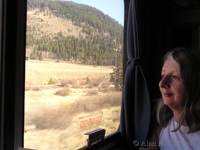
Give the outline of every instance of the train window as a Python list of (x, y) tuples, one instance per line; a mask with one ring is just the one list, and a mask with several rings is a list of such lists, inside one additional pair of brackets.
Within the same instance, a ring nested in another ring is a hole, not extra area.
[(36, 149), (47, 149), (56, 150), (58, 149), (73, 150), (86, 145), (85, 133), (98, 128), (104, 128), (106, 131), (106, 135), (110, 135), (118, 130), (120, 118), (120, 113), (122, 94), (122, 77), (123, 71), (122, 64), (123, 34), (123, 26), (124, 8), (123, 0), (97, 0), (93, 1), (83, 0), (58, 1), (52, 0), (27, 0), (27, 22), (26, 45), (26, 61), (25, 100), (24, 147)]

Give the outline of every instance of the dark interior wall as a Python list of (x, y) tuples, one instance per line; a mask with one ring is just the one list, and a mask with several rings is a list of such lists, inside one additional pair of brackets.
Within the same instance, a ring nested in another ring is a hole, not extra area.
[(170, 19), (168, 23), (168, 42), (167, 44), (169, 48), (177, 46), (183, 46), (189, 48), (200, 48), (199, 45), (199, 36), (200, 16), (200, 9), (198, 5), (189, 7), (182, 7), (176, 4), (171, 8), (170, 15)]

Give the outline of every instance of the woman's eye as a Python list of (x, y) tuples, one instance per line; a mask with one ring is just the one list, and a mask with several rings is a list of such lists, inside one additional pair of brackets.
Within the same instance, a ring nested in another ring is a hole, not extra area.
[(175, 79), (179, 79), (179, 77), (175, 75), (172, 75), (172, 78)]

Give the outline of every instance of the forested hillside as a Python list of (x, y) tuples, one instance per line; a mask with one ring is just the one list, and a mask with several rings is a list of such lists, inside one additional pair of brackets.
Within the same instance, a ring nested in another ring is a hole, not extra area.
[(27, 25), (27, 53), (31, 59), (38, 59), (42, 60), (44, 57), (48, 57), (59, 60), (64, 60), (71, 61), (79, 63), (95, 65), (116, 65), (116, 59), (121, 59), (122, 48), (123, 38), (123, 27), (116, 21), (95, 8), (85, 5), (64, 1), (35, 0), (28, 0)]

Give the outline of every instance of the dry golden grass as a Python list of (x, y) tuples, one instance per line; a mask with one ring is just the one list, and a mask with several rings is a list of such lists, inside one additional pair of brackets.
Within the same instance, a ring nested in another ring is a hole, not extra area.
[(77, 37), (80, 36), (85, 36), (85, 34), (81, 32), (82, 30), (83, 29), (79, 27), (74, 25), (71, 21), (57, 17), (54, 15), (47, 9), (46, 8), (44, 12), (41, 12), (37, 9), (33, 9), (35, 10), (28, 11), (27, 14), (27, 25), (35, 28), (35, 34), (37, 35), (37, 39), (45, 35), (44, 34), (48, 36), (49, 37), (58, 36), (56, 35), (60, 32), (62, 32), (62, 34), (66, 36), (68, 35), (72, 35)]
[[(112, 67), (81, 65), (63, 62), (58, 63), (52, 60), (40, 61), (31, 60), (26, 62), (26, 76), (25, 109), (25, 127), (26, 133), (24, 134), (25, 144), (24, 142), (25, 147), (41, 150), (74, 150), (82, 146), (86, 145), (86, 138), (83, 134), (97, 128), (106, 128), (106, 135), (113, 133), (118, 129), (121, 99), (121, 93), (113, 90), (113, 86), (109, 81), (109, 76), (112, 71)], [(87, 122), (93, 119), (96, 120), (92, 125)], [(86, 126), (81, 126), (82, 121), (86, 121)]]

